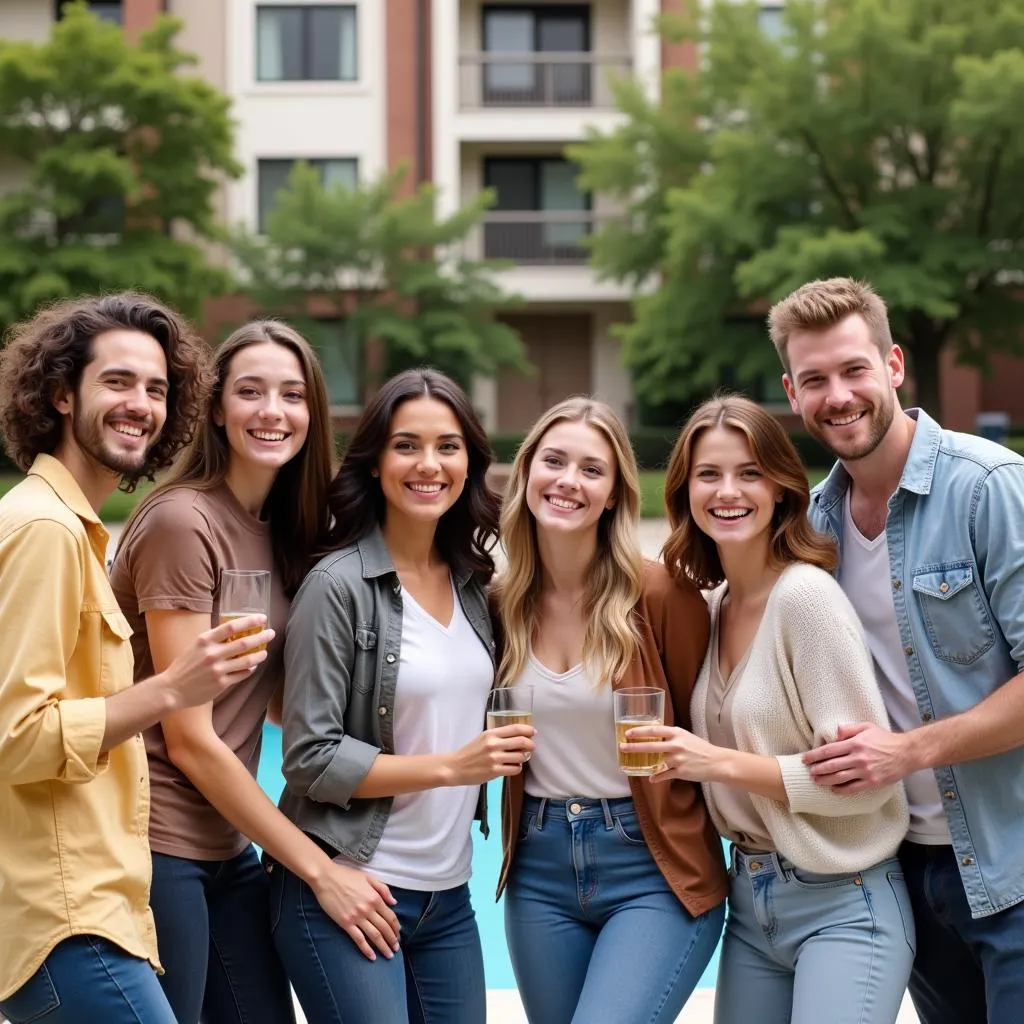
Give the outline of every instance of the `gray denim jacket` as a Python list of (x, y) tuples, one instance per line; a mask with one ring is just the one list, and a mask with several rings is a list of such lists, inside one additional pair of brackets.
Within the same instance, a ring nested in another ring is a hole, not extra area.
[[(279, 809), (298, 827), (353, 860), (366, 864), (376, 850), (391, 810), (393, 798), (358, 799), (352, 796), (380, 752), (394, 753), (394, 706), (402, 636), (402, 599), (399, 579), (379, 529), (358, 542), (324, 557), (306, 577), (292, 604), (285, 639), (285, 680), (283, 718), (283, 772), (286, 782)], [(495, 645), (485, 590), (468, 574), (456, 579), (456, 591), (465, 614), (493, 660)], [(486, 787), (481, 786), (476, 818), (487, 836)]]
[[(923, 723), (969, 710), (1024, 669), (1024, 458), (985, 439), (944, 430), (922, 410), (907, 410), (918, 423), (899, 486), (889, 500), (886, 528), (894, 609), (908, 669)], [(1024, 746), (982, 759), (938, 767), (934, 770), (968, 902), (974, 917), (987, 916), (1024, 900)], [(840, 463), (813, 492), (809, 517), (815, 527), (843, 543), (843, 499), (851, 480)]]

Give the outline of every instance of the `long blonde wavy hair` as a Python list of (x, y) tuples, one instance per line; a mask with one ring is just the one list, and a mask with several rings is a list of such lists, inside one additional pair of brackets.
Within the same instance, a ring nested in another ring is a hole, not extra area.
[(614, 504), (599, 519), (597, 551), (587, 577), (582, 609), (586, 624), (582, 661), (593, 678), (610, 683), (624, 673), (636, 653), (638, 638), (633, 612), (641, 597), (643, 581), (643, 558), (636, 538), (641, 499), (636, 461), (623, 423), (608, 405), (583, 397), (572, 397), (554, 406), (536, 422), (516, 454), (506, 491), (501, 520), (501, 538), (507, 557), (507, 566), (493, 586), (504, 639), (497, 684), (511, 685), (524, 670), (537, 624), (541, 574), (536, 535), (536, 521), (526, 502), (528, 476), (538, 448), (546, 433), (559, 422), (583, 422), (599, 432), (609, 444), (615, 456)]

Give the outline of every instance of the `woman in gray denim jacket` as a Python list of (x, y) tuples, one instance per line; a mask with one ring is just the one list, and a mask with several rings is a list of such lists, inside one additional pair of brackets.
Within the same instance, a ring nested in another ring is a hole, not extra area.
[[(490, 552), (497, 538), (498, 500), (485, 481), (492, 457), (487, 438), (464, 392), (446, 376), (431, 370), (409, 370), (388, 381), (367, 406), (332, 485), (330, 553), (314, 567), (294, 599), (286, 636), (283, 726), (284, 813), (337, 860), (366, 870), (399, 919), (400, 939), (392, 956), (367, 960), (344, 930), (323, 913), (307, 884), (279, 865), (270, 865), (274, 939), (309, 1024), (482, 1024), (486, 1015), (482, 952), (468, 889), (473, 818), (486, 830), (485, 782), (519, 772), (533, 745), (531, 727), (513, 725), (483, 732), (487, 696), (494, 679), (494, 641), (485, 592), (495, 567)], [(361, 908), (362, 933), (374, 940), (374, 914)]]

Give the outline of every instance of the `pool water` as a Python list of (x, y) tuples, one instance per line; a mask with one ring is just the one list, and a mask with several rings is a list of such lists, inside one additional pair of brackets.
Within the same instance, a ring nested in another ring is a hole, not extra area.
[[(504, 932), (502, 904), (495, 902), (494, 895), (501, 863), (500, 820), (500, 782), (492, 782), (489, 787), (489, 815), (492, 836), (486, 842), (476, 827), (473, 832), (474, 846), (473, 875), (470, 884), (474, 909), (477, 918), (483, 946), (487, 984), (489, 989), (515, 989), (516, 985), (508, 955)], [(259, 778), (260, 785), (276, 803), (283, 786), (281, 771), (281, 734), (277, 727), (266, 725), (264, 735)], [(717, 951), (700, 982), (699, 987), (714, 987), (718, 956)]]

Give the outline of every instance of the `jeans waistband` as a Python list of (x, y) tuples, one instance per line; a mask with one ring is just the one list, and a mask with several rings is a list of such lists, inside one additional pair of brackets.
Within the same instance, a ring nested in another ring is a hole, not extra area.
[(603, 818), (606, 827), (612, 828), (614, 816), (634, 811), (634, 805), (631, 797), (611, 799), (584, 797), (574, 797), (563, 799), (544, 798), (525, 795), (523, 808), (537, 814), (537, 825), (542, 828), (545, 818), (570, 821), (588, 818)]

